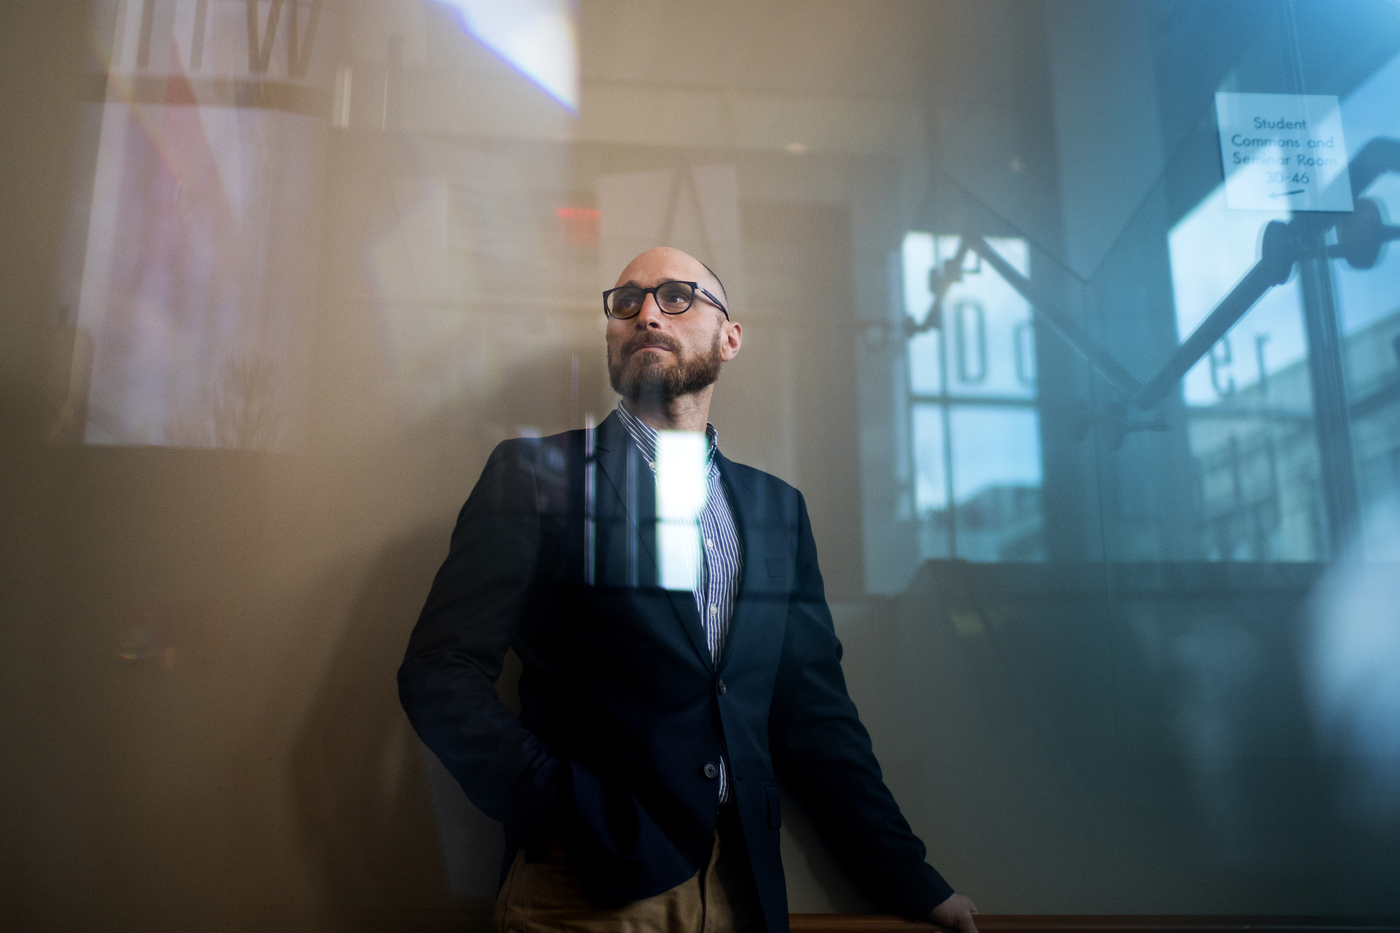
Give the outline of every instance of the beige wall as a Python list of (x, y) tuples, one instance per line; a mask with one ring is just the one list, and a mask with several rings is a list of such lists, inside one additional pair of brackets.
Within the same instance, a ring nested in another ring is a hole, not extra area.
[[(676, 150), (610, 146), (608, 125), (566, 120), (574, 142), (547, 139), (559, 110), (465, 38), (439, 52), (422, 4), (347, 4), (327, 10), (306, 84), (331, 95), (337, 65), (355, 71), (351, 125), (272, 139), (242, 178), (271, 192), (262, 228), (278, 242), (257, 261), (294, 327), (275, 336), (298, 341), (290, 426), (270, 450), (184, 447), (159, 443), (160, 429), (126, 439), (81, 428), (92, 354), (90, 321), (71, 322), (92, 274), (92, 174), (102, 175), (101, 73), (85, 3), (9, 7), (2, 56), (7, 76), (3, 229), (4, 503), (3, 817), (3, 926), (26, 929), (365, 928), (482, 911), (493, 888), (500, 830), (474, 813), (424, 755), (397, 703), (393, 674), (455, 517), (493, 443), (522, 429), (560, 431), (612, 406), (602, 366), (601, 263), (599, 248), (563, 242), (553, 208), (596, 204), (598, 178), (685, 167)], [(791, 200), (778, 191), (789, 154), (736, 151), (731, 140), (698, 162), (741, 166), (744, 189), (717, 207), (744, 236), (742, 262), (720, 270), (735, 286), (748, 337), (743, 358), (725, 374), (714, 414), (727, 452), (800, 482), (811, 499), (832, 590), (857, 597), (863, 589), (855, 489), (854, 366), (842, 313), (850, 300), (848, 209), (839, 196)], [(527, 98), (528, 113), (483, 115), (495, 128), (456, 124), (476, 82)], [(385, 80), (387, 34), (403, 35), (403, 84), (385, 130), (373, 88)], [(277, 177), (291, 170), (315, 187), (310, 220), (279, 215)], [(114, 238), (154, 236), (115, 204)], [(843, 174), (845, 156), (816, 151), (817, 172)], [(170, 4), (156, 4), (154, 49), (169, 29)], [(243, 7), (214, 0), (211, 30)], [(612, 105), (613, 122), (660, 116)], [(98, 369), (115, 331), (96, 331)], [(290, 249), (298, 268), (278, 273), (276, 263)], [(117, 7), (134, 24), (140, 3)]]

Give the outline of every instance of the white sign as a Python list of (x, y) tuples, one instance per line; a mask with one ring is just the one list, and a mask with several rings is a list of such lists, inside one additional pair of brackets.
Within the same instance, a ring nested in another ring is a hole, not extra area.
[(1352, 211), (1353, 205), (1338, 97), (1323, 95), (1220, 93), (1216, 93), (1216, 106), (1228, 208), (1239, 210)]

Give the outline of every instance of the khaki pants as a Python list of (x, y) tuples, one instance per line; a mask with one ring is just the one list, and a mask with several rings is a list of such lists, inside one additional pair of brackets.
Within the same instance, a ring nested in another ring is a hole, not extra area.
[[(496, 902), (495, 929), (500, 933), (688, 933), (747, 933), (764, 929), (747, 855), (736, 819), (722, 820), (709, 859), (696, 875), (674, 888), (649, 898), (613, 907), (595, 905), (566, 858), (561, 843), (553, 841), (543, 859), (526, 862), (523, 850), (517, 854)], [(725, 832), (726, 822), (735, 828)]]

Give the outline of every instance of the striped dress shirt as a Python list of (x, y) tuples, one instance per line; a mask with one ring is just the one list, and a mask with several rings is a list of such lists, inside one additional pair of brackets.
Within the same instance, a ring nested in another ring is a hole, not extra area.
[[(742, 567), (742, 552), (732, 509), (724, 489), (715, 455), (717, 451), (717, 432), (713, 425), (706, 423), (706, 497), (699, 515), (699, 530), (703, 542), (699, 575), (693, 593), (713, 664), (718, 665), (730, 624)], [(617, 408), (619, 417), (644, 459), (655, 473), (657, 454), (657, 431), (631, 414), (620, 401)], [(730, 799), (728, 766), (721, 757), (719, 772), (719, 800), (723, 804)]]

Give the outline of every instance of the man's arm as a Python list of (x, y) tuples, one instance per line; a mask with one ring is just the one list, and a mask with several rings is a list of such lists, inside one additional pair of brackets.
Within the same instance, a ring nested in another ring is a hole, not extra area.
[(558, 806), (560, 763), (499, 699), (495, 687), (505, 654), (528, 599), (539, 553), (541, 534), (536, 474), (529, 456), (534, 450), (527, 442), (505, 442), (496, 448), (459, 516), (447, 558), (438, 573), (410, 641), (398, 678), (401, 702), (420, 738), (442, 761), (476, 806), (526, 839)]
[(786, 633), (770, 718), (770, 739), (775, 765), (810, 809), (818, 827), (833, 853), (855, 873), (881, 904), (911, 919), (929, 919), (973, 933), (969, 912), (971, 902), (957, 894), (925, 860), (926, 848), (912, 831), (884, 783), (869, 738), (848, 695), (840, 665), (841, 651), (827, 605), (805, 503), (798, 493), (798, 536), (794, 588), (788, 609)]

